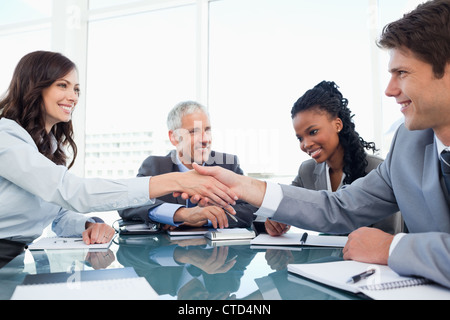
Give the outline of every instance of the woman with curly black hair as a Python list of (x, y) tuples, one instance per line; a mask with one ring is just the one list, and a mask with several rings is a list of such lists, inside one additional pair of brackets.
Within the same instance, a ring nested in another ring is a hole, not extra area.
[[(366, 154), (366, 150), (372, 150), (373, 154), (377, 151), (374, 143), (365, 141), (358, 133), (352, 120), (353, 116), (348, 106), (348, 101), (338, 89), (339, 87), (333, 82), (323, 81), (312, 89), (308, 90), (294, 105), (291, 111), (291, 115), (295, 132), (300, 144), (301, 150), (313, 158), (302, 163), (297, 176), (291, 185), (314, 190), (323, 190), (336, 191), (344, 185), (350, 184), (357, 179), (363, 177), (378, 166), (384, 160), (374, 155)], [(393, 234), (401, 232), (402, 221), (400, 212), (371, 226)], [(284, 233), (289, 227), (271, 220), (267, 220), (265, 224), (269, 234), (276, 235)]]

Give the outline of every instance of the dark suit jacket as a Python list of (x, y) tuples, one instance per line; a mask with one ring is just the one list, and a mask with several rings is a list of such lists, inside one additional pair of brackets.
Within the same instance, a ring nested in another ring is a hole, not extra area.
[[(151, 156), (146, 159), (141, 166), (138, 173), (137, 177), (148, 176), (154, 176), (167, 173), (179, 171), (176, 161), (176, 151), (172, 150), (167, 156)], [(154, 204), (136, 208), (132, 208), (118, 211), (120, 216), (125, 220), (150, 221), (148, 214), (150, 210), (164, 203), (171, 203), (185, 205), (187, 201), (179, 197), (176, 198), (169, 194), (156, 199)], [(253, 214), (258, 209), (245, 202), (238, 200), (234, 207), (236, 214), (237, 222), (228, 217), (229, 227), (250, 227), (253, 220)], [(239, 165), (238, 156), (212, 151), (208, 160), (205, 166), (219, 166), (242, 175), (243, 172)]]

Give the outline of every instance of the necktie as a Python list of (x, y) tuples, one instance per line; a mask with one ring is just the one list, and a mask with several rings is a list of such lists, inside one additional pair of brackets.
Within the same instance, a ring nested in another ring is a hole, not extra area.
[(188, 200), (187, 198), (186, 202), (186, 206), (187, 208), (191, 208), (197, 206), (197, 205), (192, 203), (189, 198)]
[(447, 190), (450, 195), (450, 152), (448, 151), (443, 151), (441, 154), (440, 160), (441, 164), (441, 168)]

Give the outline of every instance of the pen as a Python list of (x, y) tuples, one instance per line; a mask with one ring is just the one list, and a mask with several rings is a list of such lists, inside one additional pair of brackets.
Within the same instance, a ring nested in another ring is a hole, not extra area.
[(224, 212), (236, 222), (238, 222), (238, 221), (234, 215), (233, 215), (228, 211), (224, 208), (223, 207)]
[(306, 242), (308, 235), (307, 231), (306, 233), (305, 231), (302, 236), (300, 241), (300, 245), (304, 245)]
[(370, 269), (364, 272), (351, 277), (347, 282), (348, 283), (356, 283), (363, 279), (364, 279), (374, 274), (376, 270), (374, 269)]

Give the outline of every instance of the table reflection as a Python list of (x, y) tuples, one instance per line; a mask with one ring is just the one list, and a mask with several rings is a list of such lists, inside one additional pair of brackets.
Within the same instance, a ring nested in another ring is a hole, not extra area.
[(251, 247), (249, 241), (243, 242), (210, 241), (203, 237), (189, 238), (171, 237), (164, 233), (155, 235), (139, 236), (117, 236), (109, 250), (96, 251), (82, 250), (45, 250), (33, 251), (25, 250), (25, 245), (0, 240), (0, 299), (9, 299), (17, 285), (21, 284), (28, 274), (58, 273), (62, 276), (68, 278), (78, 271), (122, 268), (131, 267), (136, 271), (137, 275), (145, 278), (162, 299), (195, 300), (221, 300), (234, 299), (243, 300), (282, 299), (289, 300), (312, 299), (353, 299), (357, 297), (313, 282), (287, 272), (287, 264), (292, 263), (315, 263), (342, 260), (342, 249), (328, 248), (299, 248), (293, 247), (269, 248)]
[(248, 245), (228, 246), (216, 246), (211, 244), (203, 237), (191, 239), (172, 239), (164, 234), (154, 239), (137, 238), (131, 239), (122, 239), (117, 254), (118, 261), (124, 266), (130, 266), (134, 268), (138, 275), (145, 277), (157, 293), (179, 299), (200, 299), (204, 300), (213, 299), (233, 299), (237, 298), (232, 293), (237, 291), (240, 286), (240, 280), (246, 268), (252, 260), (256, 252), (250, 250)]
[(25, 247), (26, 249), (26, 244), (24, 243), (7, 240), (3, 239), (0, 239), (0, 269), (3, 267), (16, 257), (24, 252)]

